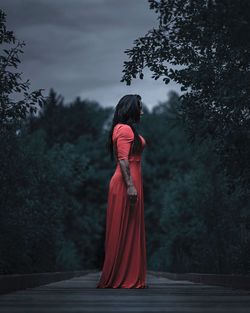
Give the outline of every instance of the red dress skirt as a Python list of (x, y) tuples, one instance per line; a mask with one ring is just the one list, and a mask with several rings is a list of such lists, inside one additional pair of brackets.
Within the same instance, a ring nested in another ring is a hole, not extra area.
[[(119, 163), (117, 161), (115, 171), (111, 179), (109, 184), (108, 201), (106, 213), (105, 255), (101, 276), (96, 288), (147, 288), (146, 281), (146, 268), (147, 264), (146, 257), (146, 242), (145, 235), (144, 212), (143, 184), (141, 166), (141, 155), (130, 155), (131, 146), (134, 139), (134, 135), (133, 131), (129, 125), (120, 123), (114, 126), (113, 137), (113, 142), (116, 142), (116, 154), (117, 160), (125, 159), (129, 159), (130, 170), (131, 176), (138, 195), (134, 209), (130, 207), (129, 197), (127, 195), (127, 187), (124, 180)], [(142, 148), (144, 149), (146, 143), (144, 138), (140, 135), (142, 142)]]

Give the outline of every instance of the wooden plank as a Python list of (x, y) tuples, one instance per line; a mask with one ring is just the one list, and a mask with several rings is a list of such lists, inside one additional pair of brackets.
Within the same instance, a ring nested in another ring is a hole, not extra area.
[(84, 271), (79, 271), (57, 272), (38, 273), (26, 274), (16, 274), (4, 275), (0, 275), (0, 294), (8, 293), (14, 291), (37, 286), (44, 285), (49, 283), (67, 279), (77, 276), (82, 276), (90, 272), (96, 272), (92, 270), (86, 270)]
[(185, 280), (207, 284), (225, 286), (231, 287), (233, 289), (241, 289), (250, 290), (250, 276), (248, 275), (230, 274), (218, 274), (196, 273), (180, 273), (160, 272), (148, 271), (148, 273), (159, 276), (162, 276), (170, 279), (179, 280)]
[(99, 312), (171, 312), (179, 313), (184, 312), (201, 313), (250, 313), (250, 292), (242, 290), (233, 290), (227, 287), (215, 286), (206, 285), (183, 280), (171, 280), (167, 278), (150, 274), (147, 275), (147, 283), (150, 288), (142, 289), (124, 289), (120, 288), (116, 289), (108, 288), (100, 289), (95, 287), (100, 276), (100, 272), (96, 272), (63, 281), (52, 283), (42, 286), (18, 291), (0, 296), (0, 313), (61, 313), (66, 312), (70, 313)]

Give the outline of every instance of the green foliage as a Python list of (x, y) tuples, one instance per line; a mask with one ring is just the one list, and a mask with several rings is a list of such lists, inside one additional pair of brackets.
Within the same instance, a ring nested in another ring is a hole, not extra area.
[[(31, 141), (12, 137), (11, 144), (11, 149), (7, 155), (1, 155), (1, 161), (6, 160), (7, 167), (1, 167), (0, 184), (4, 187), (0, 201), (1, 205), (0, 232), (1, 267), (0, 270), (3, 273), (9, 273), (14, 270), (19, 273), (27, 271), (28, 268), (32, 268), (33, 272), (46, 270), (49, 266), (52, 270), (54, 269), (55, 247), (55, 243), (60, 232), (61, 205), (58, 198), (54, 199), (54, 197), (57, 193), (57, 182), (53, 178), (53, 174), (44, 157), (45, 145), (42, 134), (43, 133), (35, 134)], [(46, 250), (46, 254), (40, 252)]]
[[(31, 116), (19, 129), (18, 133), (13, 132), (9, 139), (6, 134), (11, 135), (9, 131), (2, 137), (10, 151), (2, 151), (1, 161), (8, 166), (2, 168), (0, 184), (4, 187), (0, 201), (2, 208), (0, 226), (0, 248), (1, 256), (0, 269), (1, 273), (70, 270), (97, 267), (103, 254), (104, 244), (104, 234), (105, 210), (108, 185), (108, 180), (111, 175), (111, 166), (108, 155), (104, 155), (106, 134), (102, 129), (102, 125), (105, 121), (110, 110), (102, 109), (96, 105), (91, 106), (89, 102), (82, 102), (78, 99), (69, 107), (62, 106), (61, 99), (52, 89), (51, 95), (45, 103), (43, 113), (38, 117)], [(101, 122), (100, 116), (105, 117)], [(66, 125), (75, 125), (72, 128)], [(8, 253), (4, 252), (9, 247)]]
[(72, 271), (76, 270), (81, 269), (79, 260), (80, 261), (77, 250), (75, 244), (71, 240), (67, 239), (60, 242), (61, 246), (58, 247), (58, 252), (56, 262), (58, 264), (62, 267), (63, 270), (68, 271)]
[[(247, 108), (248, 87), (242, 46), (248, 54), (248, 47), (239, 35), (240, 30), (245, 36), (249, 23), (243, 18), (236, 28), (239, 15), (244, 17), (249, 7), (246, 2), (244, 13), (237, 2), (187, 1), (151, 1), (150, 5), (160, 16), (160, 27), (136, 42), (137, 48), (133, 49), (133, 63), (127, 62), (127, 79), (146, 64), (155, 72), (157, 79), (163, 75), (167, 84), (169, 77), (187, 86), (193, 88), (183, 98), (173, 91), (168, 94), (168, 100), (153, 107), (152, 114), (145, 106), (143, 120), (138, 127), (147, 144), (143, 156), (142, 171), (143, 175), (148, 269), (175, 272), (250, 273), (249, 252), (250, 240), (249, 139), (249, 122), (239, 108)], [(68, 105), (64, 104), (63, 98), (52, 89), (38, 116), (24, 114), (25, 110), (19, 108), (27, 102), (11, 102), (12, 93), (18, 92), (19, 76), (5, 68), (1, 75), (2, 92), (1, 97), (1, 124), (9, 127), (1, 127), (0, 172), (0, 273), (26, 273), (101, 268), (104, 254), (106, 211), (109, 181), (116, 166), (111, 163), (106, 146), (108, 135), (108, 122), (113, 113), (112, 108), (103, 108), (96, 102), (91, 102), (77, 98)], [(5, 16), (1, 10), (0, 21), (1, 33), (0, 37), (1, 43), (11, 43), (14, 34), (5, 30)], [(170, 70), (162, 63), (166, 60), (174, 65), (181, 64), (187, 67)], [(241, 82), (236, 93), (232, 85), (236, 75)], [(15, 68), (15, 62), (19, 63), (15, 50), (11, 65)], [(199, 140), (190, 140), (191, 129)], [(216, 43), (216, 50), (208, 49)], [(7, 58), (1, 57), (1, 62), (7, 62)], [(237, 106), (235, 100), (237, 96), (239, 101)]]
[(39, 120), (35, 117), (30, 117), (30, 126), (29, 128), (31, 132), (39, 128), (45, 129), (47, 135), (46, 140), (49, 146), (52, 146), (55, 142), (61, 144), (66, 142), (75, 143), (78, 138), (83, 134), (89, 134), (93, 140), (97, 140), (102, 133), (102, 129), (101, 125), (111, 112), (111, 108), (103, 109), (100, 106), (97, 102), (89, 102), (85, 100), (83, 102), (78, 96), (73, 102), (66, 106), (64, 104), (63, 99), (59, 94), (58, 96), (52, 88), (46, 100), (42, 109), (39, 113)]
[(240, 272), (250, 273), (249, 254), (250, 223), (248, 210), (250, 202), (249, 191), (250, 178), (249, 113), (250, 78), (249, 74), (250, 32), (250, 3), (246, 0), (227, 1), (149, 0), (150, 9), (156, 12), (159, 23), (158, 27), (148, 31), (146, 35), (135, 40), (133, 49), (124, 50), (130, 60), (125, 62), (121, 81), (130, 85), (133, 77), (143, 79), (143, 70), (146, 66), (153, 73), (152, 78), (157, 79), (161, 77), (166, 84), (173, 80), (182, 85), (181, 90), (185, 92), (179, 99), (176, 127), (172, 128), (173, 121), (169, 115), (167, 105), (161, 104), (154, 108), (153, 115), (146, 119), (146, 132), (149, 138), (150, 150), (146, 158), (146, 198), (150, 207), (147, 211), (148, 220), (155, 224), (148, 227), (151, 235), (155, 229), (161, 229), (160, 233), (155, 234), (149, 238), (150, 265), (174, 271), (184, 271)]
[[(29, 80), (24, 82), (22, 79), (22, 73), (18, 73), (16, 70), (20, 62), (19, 55), (23, 53), (24, 42), (19, 42), (14, 35), (12, 31), (8, 31), (5, 24), (6, 22), (6, 15), (2, 9), (0, 9), (0, 43), (2, 46), (0, 57), (0, 80), (1, 84), (0, 93), (0, 106), (1, 128), (11, 126), (13, 123), (25, 118), (28, 114), (32, 114), (37, 111), (36, 103), (42, 108), (44, 98), (42, 94), (42, 89), (36, 90), (30, 93), (28, 92), (30, 84)], [(22, 98), (19, 100), (12, 100), (16, 98)]]
[(249, 273), (250, 268), (249, 257), (249, 234), (250, 216), (248, 208), (250, 203), (249, 194), (249, 189), (240, 179), (230, 178), (225, 168), (223, 161), (213, 148), (218, 144), (211, 138), (201, 143), (190, 143), (181, 116), (180, 105), (176, 101), (176, 95), (172, 92), (169, 100), (156, 106), (152, 113), (145, 116), (143, 130), (148, 145), (145, 152), (143, 169), (146, 225), (148, 257), (148, 267), (155, 270), (175, 272), (238, 273)]
[(218, 149), (223, 149), (227, 136), (231, 136), (240, 131), (239, 137), (243, 136), (249, 140), (249, 98), (250, 88), (249, 63), (250, 43), (249, 39), (250, 27), (250, 3), (246, 0), (226, 1), (228, 0), (218, 1), (204, 0), (200, 1), (178, 0), (149, 0), (150, 8), (156, 12), (159, 23), (159, 27), (148, 31), (146, 35), (134, 40), (134, 47), (125, 51), (129, 58), (129, 61), (124, 62), (123, 76), (121, 80), (131, 85), (131, 79), (141, 75), (142, 70), (147, 67), (151, 70), (153, 79), (163, 78), (166, 84), (173, 80), (182, 85), (182, 90), (186, 92), (182, 95), (183, 117), (191, 138), (198, 138), (202, 140), (208, 137), (220, 138)]
[[(76, 129), (73, 136), (70, 127), (63, 129), (58, 118), (58, 113), (64, 115), (64, 125), (80, 125), (76, 118), (83, 119), (81, 114), (71, 114), (71, 110), (75, 110), (73, 101), (72, 106), (63, 106), (59, 108), (54, 104), (54, 111), (49, 113), (50, 123), (42, 115), (25, 123), (18, 134), (12, 133), (12, 137), (3, 137), (2, 142), (11, 142), (9, 149), (1, 152), (0, 159), (6, 166), (1, 168), (0, 183), (4, 187), (0, 199), (1, 210), (0, 227), (0, 250), (1, 256), (0, 269), (2, 273), (74, 270), (101, 267), (104, 255), (105, 225), (108, 185), (114, 169), (105, 146), (108, 133), (104, 126), (109, 117), (107, 109), (98, 108), (105, 117), (99, 124), (99, 136), (91, 132), (100, 117), (95, 114), (97, 107), (88, 105), (89, 115), (88, 128), (79, 136)], [(215, 140), (211, 138), (202, 143), (189, 143), (181, 115), (182, 111), (178, 95), (174, 92), (170, 92), (168, 101), (161, 103), (150, 113), (146, 110), (140, 127), (140, 132), (146, 140), (147, 144), (143, 157), (143, 172), (148, 269), (177, 272), (248, 273), (249, 269), (249, 191), (240, 179), (236, 183), (235, 178), (230, 178), (224, 167), (223, 161), (214, 150)], [(53, 124), (54, 130), (53, 141), (47, 136)], [(56, 101), (61, 98), (54, 93)], [(82, 107), (87, 104), (83, 100)], [(62, 130), (66, 136), (61, 136)]]

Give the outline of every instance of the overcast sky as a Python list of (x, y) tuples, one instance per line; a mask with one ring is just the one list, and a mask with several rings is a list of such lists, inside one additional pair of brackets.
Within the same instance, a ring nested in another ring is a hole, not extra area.
[(66, 104), (79, 96), (83, 99), (97, 100), (102, 106), (115, 106), (122, 96), (129, 93), (137, 93), (141, 95), (143, 101), (150, 109), (160, 101), (165, 101), (169, 90), (175, 90), (180, 93), (180, 86), (173, 82), (166, 85), (160, 79), (156, 81), (151, 77), (152, 73), (148, 70), (144, 73), (144, 80), (133, 79), (131, 85), (127, 86), (125, 82), (121, 83), (123, 64), (128, 58), (124, 51), (133, 47), (133, 41), (147, 32), (158, 24), (156, 12), (149, 9), (149, 4), (147, 0), (1, 0), (1, 8), (7, 13), (7, 28), (14, 31), (17, 38), (26, 43), (19, 68), (23, 73), (23, 78), (31, 80), (31, 89), (44, 88), (46, 96), (51, 87), (64, 97)]

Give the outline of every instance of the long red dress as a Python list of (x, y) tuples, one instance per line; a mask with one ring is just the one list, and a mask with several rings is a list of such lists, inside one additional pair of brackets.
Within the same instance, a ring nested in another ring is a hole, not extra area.
[[(113, 142), (116, 146), (116, 169), (109, 183), (108, 202), (106, 213), (105, 255), (103, 267), (101, 276), (96, 288), (147, 288), (146, 281), (146, 268), (147, 264), (146, 257), (146, 240), (145, 235), (144, 212), (143, 184), (141, 166), (141, 155), (131, 155), (130, 149), (134, 138), (134, 133), (130, 126), (126, 124), (119, 123), (115, 125), (113, 132)], [(130, 206), (129, 198), (127, 195), (127, 187), (124, 180), (119, 163), (117, 161), (123, 159), (128, 159), (129, 161), (131, 176), (138, 195), (134, 210)], [(142, 140), (142, 146), (144, 150), (146, 143), (143, 137), (139, 135)]]

